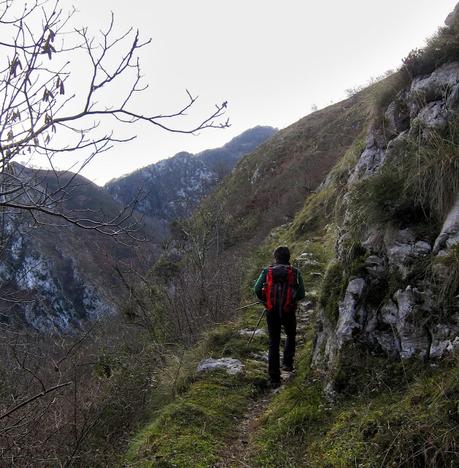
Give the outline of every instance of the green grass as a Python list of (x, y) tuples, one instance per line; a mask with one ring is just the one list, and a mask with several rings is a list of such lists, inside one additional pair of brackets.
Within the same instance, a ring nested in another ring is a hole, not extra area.
[(321, 382), (310, 370), (309, 363), (311, 347), (310, 344), (300, 351), (297, 367), (297, 374), (293, 381), (281, 392), (273, 398), (261, 422), (261, 428), (256, 437), (251, 466), (276, 467), (285, 467), (306, 466), (298, 463), (304, 451), (305, 444), (316, 431), (318, 426), (328, 417), (328, 405), (323, 396)]
[(175, 466), (210, 466), (218, 460), (218, 453), (223, 447), (224, 441), (229, 435), (236, 419), (241, 417), (254, 392), (247, 378), (231, 377), (224, 372), (216, 371), (191, 385), (188, 391), (175, 401), (164, 409), (156, 420), (142, 431), (131, 446), (127, 456), (127, 465), (140, 463), (153, 467), (159, 461)]
[[(131, 444), (122, 466), (152, 466), (203, 467), (212, 466), (219, 458), (219, 454), (232, 434), (250, 402), (267, 387), (267, 378), (265, 365), (251, 358), (251, 354), (266, 350), (266, 338), (256, 338), (248, 347), (248, 337), (239, 335), (238, 330), (244, 325), (248, 327), (256, 308), (244, 314), (249, 317), (232, 324), (223, 325), (206, 334), (201, 343), (183, 355), (181, 360), (175, 358), (158, 378), (161, 382), (162, 394), (153, 388), (150, 398), (155, 409), (151, 414), (152, 421), (138, 433)], [(245, 366), (242, 374), (232, 376), (223, 371), (216, 371), (198, 374), (195, 370), (198, 363), (204, 357), (220, 358), (227, 356), (240, 359)], [(164, 387), (169, 388), (169, 394), (166, 398)]]
[(373, 126), (379, 126), (384, 128), (385, 123), (385, 119), (384, 115), (387, 108), (392, 101), (397, 101), (399, 93), (410, 85), (411, 79), (410, 75), (405, 68), (401, 68), (401, 69), (391, 74), (385, 78), (375, 83), (368, 87), (367, 91), (369, 95), (369, 105)]
[(340, 404), (333, 411), (333, 421), (324, 428), (324, 436), (313, 441), (306, 451), (305, 456), (312, 465), (336, 467), (347, 466), (361, 466), (372, 467), (389, 466), (418, 467), (455, 466), (459, 458), (457, 443), (459, 432), (459, 416), (458, 412), (459, 390), (459, 371), (457, 357), (436, 369), (426, 368), (416, 375), (407, 383), (394, 384), (372, 397), (358, 396)]
[(303, 352), (299, 373), (293, 382), (270, 403), (256, 439), (256, 449), (253, 455), (253, 466), (272, 467), (291, 467), (302, 466), (345, 467), (354, 466), (377, 467), (385, 466), (422, 467), (455, 466), (459, 459), (459, 376), (458, 356), (452, 357), (437, 367), (429, 367), (416, 362), (394, 363), (385, 368), (386, 359), (360, 362), (360, 383), (349, 394), (333, 403), (324, 398), (319, 377), (309, 369), (309, 350)]
[(428, 141), (421, 146), (414, 135), (392, 149), (389, 158), (381, 169), (373, 176), (360, 180), (351, 187), (349, 210), (352, 215), (350, 222), (352, 235), (359, 240), (366, 232), (369, 226), (382, 226), (390, 224), (401, 228), (410, 227), (432, 240), (438, 233), (440, 226), (459, 192), (459, 136), (457, 132), (458, 123), (453, 121), (446, 135), (432, 133)]

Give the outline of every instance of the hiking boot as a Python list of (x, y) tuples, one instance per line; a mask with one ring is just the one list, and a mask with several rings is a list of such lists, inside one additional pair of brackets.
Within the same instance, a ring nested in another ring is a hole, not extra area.
[(282, 383), (281, 380), (270, 380), (269, 384), (269, 388), (274, 389), (276, 389), (280, 387)]
[(282, 371), (283, 370), (287, 372), (293, 372), (294, 370), (294, 369), (293, 365), (286, 365), (285, 363), (282, 367)]

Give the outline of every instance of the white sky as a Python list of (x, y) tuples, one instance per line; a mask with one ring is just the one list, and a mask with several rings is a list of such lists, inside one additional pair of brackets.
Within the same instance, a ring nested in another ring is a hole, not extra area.
[(232, 126), (225, 130), (207, 130), (196, 136), (173, 134), (145, 126), (129, 129), (139, 137), (133, 142), (118, 146), (94, 160), (83, 174), (99, 184), (182, 151), (195, 153), (208, 148), (219, 147), (248, 128), (258, 125), (270, 125), (282, 129), (309, 113), (314, 104), (320, 108), (346, 97), (345, 90), (367, 82), (370, 77), (380, 75), (388, 69), (396, 68), (411, 49), (423, 46), (424, 40), (436, 32), (458, 0), (350, 0), (344, 1), (274, 0), (160, 0), (62, 0), (62, 6), (74, 4), (79, 11), (76, 22), (96, 29), (107, 25), (112, 10), (120, 31), (132, 26), (139, 29), (144, 38), (152, 37), (152, 43), (140, 54), (145, 80), (150, 86), (137, 104), (148, 113), (168, 112), (185, 101), (185, 88), (200, 96), (200, 103), (193, 112), (197, 119), (216, 104), (228, 100), (228, 113)]

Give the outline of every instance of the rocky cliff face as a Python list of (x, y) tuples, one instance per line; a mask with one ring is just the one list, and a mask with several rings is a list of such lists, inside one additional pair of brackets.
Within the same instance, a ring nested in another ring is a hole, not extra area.
[[(0, 261), (0, 321), (17, 327), (30, 326), (43, 332), (72, 332), (84, 327), (85, 322), (104, 316), (117, 313), (125, 290), (115, 266), (125, 271), (135, 264), (137, 271), (143, 271), (159, 253), (158, 243), (162, 235), (161, 230), (152, 228), (149, 222), (138, 236), (148, 235), (155, 241), (136, 245), (127, 243), (91, 230), (86, 230), (47, 215), (39, 215), (40, 226), (28, 213), (3, 211), (2, 218)], [(27, 179), (36, 181), (36, 190), (52, 190), (56, 183), (56, 176), (71, 196), (65, 202), (63, 208), (67, 214), (72, 213), (88, 219), (114, 219), (124, 208), (101, 189), (79, 175), (73, 179), (73, 174), (38, 171), (22, 168), (22, 172)], [(66, 187), (66, 179), (74, 180)]]
[(176, 219), (189, 216), (203, 198), (211, 192), (215, 187), (231, 170), (239, 159), (252, 151), (263, 142), (272, 137), (276, 130), (270, 127), (255, 127), (235, 138), (221, 148), (204, 151), (196, 155), (184, 152), (179, 153), (170, 159), (166, 159), (128, 175), (110, 182), (105, 187), (110, 194), (121, 203), (129, 203), (135, 199), (139, 200), (135, 208), (143, 214), (161, 220), (166, 223)]
[(2, 322), (27, 325), (43, 332), (67, 332), (80, 327), (85, 320), (92, 320), (116, 311), (116, 307), (112, 301), (104, 292), (103, 287), (97, 288), (84, 272), (81, 272), (82, 265), (79, 258), (68, 255), (65, 248), (57, 245), (52, 254), (33, 233), (16, 231), (10, 247), (3, 256), (0, 273)]
[(385, 109), (384, 118), (369, 132), (366, 144), (347, 180), (342, 207), (344, 213), (336, 245), (336, 260), (326, 273), (340, 280), (338, 299), (332, 306), (335, 313), (327, 313), (323, 304), (320, 311), (319, 326), (313, 361), (314, 365), (332, 369), (337, 368), (349, 345), (363, 347), (371, 354), (405, 359), (409, 358), (436, 359), (459, 347), (459, 304), (458, 275), (459, 218), (457, 114), (459, 99), (459, 62), (445, 63), (428, 75), (415, 77), (407, 89), (402, 89)]
[[(189, 213), (242, 156), (275, 133), (271, 127), (258, 127), (244, 133), (220, 149), (206, 151), (196, 156), (183, 153), (109, 184), (107, 192), (78, 175), (65, 190), (69, 193), (62, 208), (71, 213), (84, 213), (84, 217), (107, 220), (124, 218), (130, 210), (122, 211), (138, 195), (140, 200), (135, 209), (147, 215), (143, 220), (144, 228), (134, 235), (140, 238), (146, 236), (150, 242), (133, 243), (131, 239), (126, 243), (90, 230), (86, 230), (46, 216), (42, 219), (43, 225), (39, 227), (29, 215), (3, 215), (2, 220), (9, 218), (2, 231), (0, 255), (0, 321), (18, 326), (30, 326), (43, 332), (72, 332), (84, 327), (86, 322), (118, 312), (124, 296), (125, 288), (115, 268), (128, 271), (132, 268), (137, 271), (145, 271), (160, 254), (160, 243), (166, 234), (168, 222)], [(72, 179), (73, 174), (38, 171), (21, 167), (20, 171), (28, 180), (37, 181), (37, 192), (58, 190), (59, 183), (66, 187), (66, 179)]]

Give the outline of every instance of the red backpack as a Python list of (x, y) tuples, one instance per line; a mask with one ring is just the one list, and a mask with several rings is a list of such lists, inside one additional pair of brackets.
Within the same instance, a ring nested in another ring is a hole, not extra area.
[(289, 265), (275, 265), (270, 267), (269, 266), (264, 289), (264, 294), (267, 310), (269, 312), (276, 312), (280, 315), (284, 313), (289, 313), (295, 310), (294, 295), (295, 273), (294, 268)]

